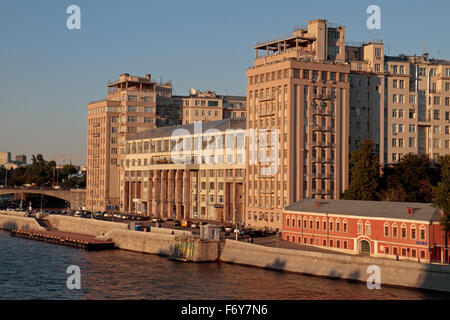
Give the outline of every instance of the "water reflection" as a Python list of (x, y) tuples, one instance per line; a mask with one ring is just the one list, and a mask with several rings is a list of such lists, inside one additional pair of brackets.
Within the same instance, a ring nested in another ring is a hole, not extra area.
[[(426, 299), (443, 298), (450, 299), (450, 295), (409, 289), (384, 287), (380, 290), (369, 290), (364, 284), (288, 273), (274, 272), (261, 269), (228, 264), (209, 263), (201, 264), (191, 264), (172, 261), (162, 257), (120, 250), (93, 252), (88, 252), (66, 247), (11, 237), (8, 232), (0, 232), (0, 299), (194, 299), (352, 299)], [(81, 290), (70, 290), (66, 288), (67, 267), (73, 264), (81, 267)]]

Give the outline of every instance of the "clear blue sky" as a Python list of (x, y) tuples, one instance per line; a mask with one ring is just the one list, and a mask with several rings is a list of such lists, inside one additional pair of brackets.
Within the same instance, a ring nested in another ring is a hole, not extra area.
[[(251, 65), (254, 54), (252, 47), (255, 42), (291, 32), (293, 26), (306, 24), (310, 20), (320, 18), (345, 25), (347, 41), (362, 41), (372, 39), (384, 39), (387, 54), (421, 54), (424, 47), (434, 57), (450, 59), (449, 27), (450, 1), (367, 1), (363, 0), (329, 1), (272, 1), (216, 0), (194, 1), (138, 1), (93, 0), (87, 1), (44, 0), (40, 1), (0, 0), (0, 150), (18, 154), (25, 154), (30, 158), (32, 154), (42, 153), (46, 159), (53, 157), (82, 158), (86, 157), (86, 130), (87, 102), (106, 97), (106, 81), (117, 79), (120, 73), (140, 75), (150, 72), (155, 79), (172, 80), (177, 94), (185, 94), (189, 88), (210, 89), (222, 94), (245, 94), (245, 69)], [(382, 30), (370, 30), (366, 28), (366, 9), (371, 3), (381, 7)], [(66, 25), (66, 9), (71, 3), (81, 7), (81, 30), (67, 30)]]

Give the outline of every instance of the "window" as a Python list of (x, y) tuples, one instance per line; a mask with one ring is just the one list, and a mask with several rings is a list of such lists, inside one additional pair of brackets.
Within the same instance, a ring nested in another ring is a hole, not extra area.
[(371, 235), (371, 226), (370, 222), (367, 221), (365, 224), (366, 235)]
[(438, 110), (434, 110), (433, 115), (434, 120), (440, 120), (440, 111)]
[(390, 224), (386, 223), (384, 225), (384, 237), (387, 237), (385, 238), (389, 237), (389, 225)]
[(398, 236), (398, 229), (396, 225), (395, 224), (392, 228), (392, 236), (393, 238), (397, 238)]
[(425, 228), (426, 227), (422, 226), (420, 228), (420, 240), (425, 240), (426, 238)]
[(358, 228), (357, 231), (358, 234), (363, 234), (363, 223), (360, 221), (358, 221), (357, 228)]
[(411, 238), (412, 240), (416, 240), (416, 229), (413, 225), (413, 227), (411, 227)]
[(402, 226), (401, 229), (401, 235), (402, 239), (406, 239), (407, 235), (407, 233), (406, 226)]
[(343, 225), (343, 232), (345, 232), (346, 234), (347, 230), (347, 224), (346, 220), (344, 220)]

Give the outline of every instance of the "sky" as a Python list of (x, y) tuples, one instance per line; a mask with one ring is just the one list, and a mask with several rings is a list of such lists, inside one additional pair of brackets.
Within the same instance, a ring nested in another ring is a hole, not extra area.
[[(86, 156), (87, 104), (91, 101), (105, 98), (107, 80), (117, 80), (122, 72), (141, 76), (150, 73), (155, 80), (172, 80), (175, 94), (187, 94), (188, 89), (213, 90), (220, 94), (245, 95), (246, 78), (245, 71), (253, 63), (254, 53), (253, 46), (257, 42), (291, 32), (294, 26), (303, 25), (314, 19), (326, 19), (346, 26), (346, 41), (384, 40), (386, 55), (428, 53), (435, 58), (450, 59), (449, 26), (450, 0), (424, 1), (409, 0), (383, 1), (348, 0), (342, 1), (229, 0), (225, 1), (121, 0), (87, 0), (81, 1), (69, 0), (0, 0), (0, 151), (9, 151), (13, 156), (25, 153), (30, 160), (31, 155), (41, 153), (47, 159), (64, 157), (82, 165)], [(69, 5), (78, 5), (81, 10), (81, 30), (70, 30), (65, 26), (69, 15), (65, 12)], [(369, 16), (366, 12), (368, 5), (378, 5), (381, 10), (381, 30), (369, 30), (365, 24)]]

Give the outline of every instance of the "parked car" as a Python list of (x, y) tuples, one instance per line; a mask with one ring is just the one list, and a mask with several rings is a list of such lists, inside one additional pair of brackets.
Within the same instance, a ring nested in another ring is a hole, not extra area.
[(189, 227), (191, 226), (193, 222), (189, 220), (183, 220), (181, 226), (184, 227)]
[(113, 217), (117, 219), (121, 219), (122, 218), (122, 214), (118, 213), (114, 213), (113, 216)]
[(196, 222), (194, 222), (193, 224), (192, 222), (191, 228), (199, 228), (200, 224)]
[(177, 220), (177, 221), (174, 222), (174, 227), (180, 227), (181, 226), (181, 222)]
[(152, 219), (153, 222), (159, 222), (160, 223), (165, 222), (160, 218), (155, 217), (153, 218)]

